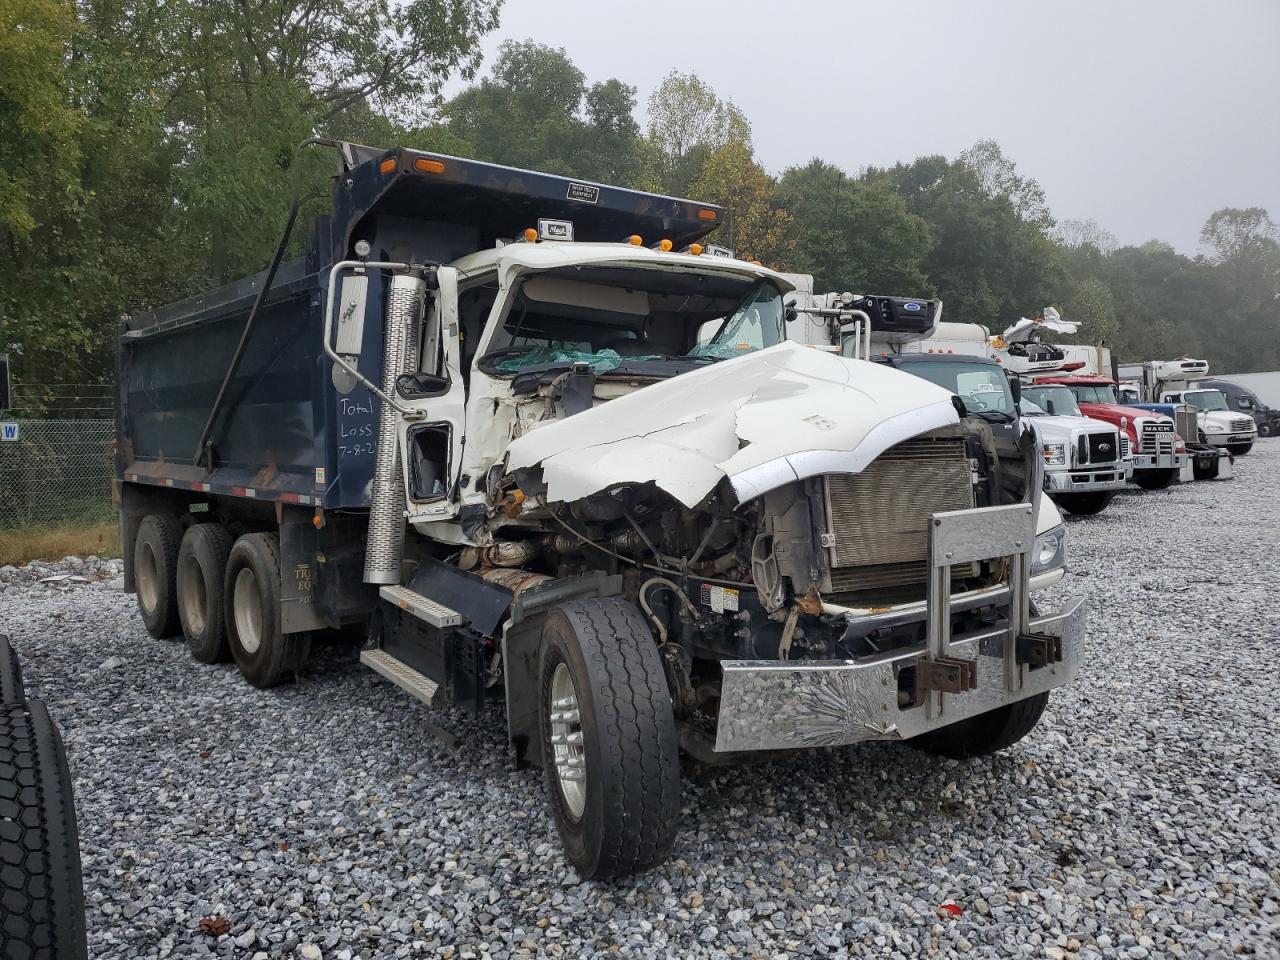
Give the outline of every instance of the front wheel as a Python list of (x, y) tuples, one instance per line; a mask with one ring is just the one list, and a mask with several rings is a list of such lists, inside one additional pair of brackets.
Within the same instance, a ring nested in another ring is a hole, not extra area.
[(666, 860), (676, 835), (680, 802), (678, 750), (673, 708), (656, 642), (639, 609), (619, 597), (570, 601), (552, 608), (543, 627), (540, 690), (542, 758), (553, 815), (567, 857), (582, 878), (621, 876), (649, 868)]
[(1245, 443), (1228, 444), (1227, 448), (1230, 453), (1235, 456), (1241, 456), (1250, 452), (1253, 446), (1253, 441)]
[(1158, 490), (1167, 488), (1177, 481), (1179, 474), (1178, 469), (1167, 469), (1165, 470), (1144, 470), (1135, 472), (1133, 478), (1136, 484), (1146, 490)]
[(1114, 491), (1095, 492), (1057, 495), (1054, 499), (1057, 504), (1072, 515), (1095, 515), (1101, 512), (1110, 503), (1114, 496)]

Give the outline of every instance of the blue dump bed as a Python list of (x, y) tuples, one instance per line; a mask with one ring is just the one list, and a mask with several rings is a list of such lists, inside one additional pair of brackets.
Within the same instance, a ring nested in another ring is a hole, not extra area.
[[(651, 242), (667, 238), (678, 248), (704, 236), (718, 225), (723, 211), (716, 206), (411, 150), (348, 147), (346, 163), (334, 184), (332, 214), (315, 219), (306, 256), (280, 266), (232, 375), (207, 437), (208, 456), (196, 458), (202, 435), (265, 274), (125, 320), (119, 346), (118, 477), (127, 482), (335, 509), (366, 507), (373, 466), (378, 406), (365, 388), (338, 393), (322, 345), (323, 314), (331, 265), (355, 257), (353, 244), (362, 239), (372, 244), (370, 259), (442, 264), (516, 236), (542, 218), (571, 220), (579, 241), (620, 241), (634, 232)], [(370, 272), (360, 369), (372, 382), (380, 382), (386, 276)]]

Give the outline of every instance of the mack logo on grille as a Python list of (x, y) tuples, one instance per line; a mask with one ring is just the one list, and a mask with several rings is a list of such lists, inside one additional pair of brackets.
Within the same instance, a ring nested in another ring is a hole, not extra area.
[(1143, 425), (1144, 432), (1173, 432), (1173, 425), (1169, 422), (1157, 422), (1153, 423), (1149, 422)]

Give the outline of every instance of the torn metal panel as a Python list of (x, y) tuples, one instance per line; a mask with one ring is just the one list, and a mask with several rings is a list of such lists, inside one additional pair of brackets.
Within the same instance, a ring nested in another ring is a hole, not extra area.
[(657, 383), (565, 420), (545, 424), (510, 443), (508, 469), (541, 466), (549, 501), (573, 501), (618, 484), (653, 483), (687, 506), (695, 506), (726, 476), (744, 501), (794, 480), (829, 472), (857, 472), (887, 448), (910, 437), (959, 421), (949, 391), (893, 369), (786, 343)]

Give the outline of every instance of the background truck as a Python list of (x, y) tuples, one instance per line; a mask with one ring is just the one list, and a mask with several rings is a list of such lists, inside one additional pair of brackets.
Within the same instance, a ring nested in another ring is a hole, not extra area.
[(1215, 378), (1197, 380), (1193, 385), (1195, 388), (1216, 389), (1224, 395), (1229, 409), (1251, 416), (1254, 419), (1258, 437), (1268, 437), (1280, 433), (1280, 410), (1269, 406), (1249, 387), (1231, 380)]
[(1119, 365), (1120, 390), (1130, 404), (1168, 414), (1170, 405), (1189, 404), (1196, 409), (1197, 431), (1187, 440), (1225, 449), (1236, 456), (1248, 453), (1257, 437), (1257, 427), (1251, 414), (1234, 411), (1228, 406), (1225, 396), (1217, 389), (1191, 386), (1208, 374), (1208, 362), (1187, 358), (1170, 361), (1152, 361)]
[[(958, 393), (970, 411), (988, 421), (997, 435), (1020, 431), (1019, 416), (1025, 417), (1038, 436), (1044, 463), (1044, 488), (1054, 502), (1071, 513), (1086, 515), (1102, 512), (1117, 492), (1124, 489), (1133, 472), (1129, 437), (1109, 423), (1084, 417), (1067, 388), (1040, 388), (1049, 391), (1061, 389), (1066, 396), (1033, 394), (1011, 367), (1020, 366), (1022, 370), (1050, 369), (1065, 362), (1060, 354), (1055, 359), (1042, 350), (1033, 349), (1009, 356), (1010, 344), (1028, 346), (1018, 327), (1011, 327), (1001, 338), (993, 339), (986, 327), (976, 324), (940, 322), (928, 337), (901, 344), (894, 352), (884, 351), (881, 360)], [(877, 352), (874, 333), (871, 351)]]
[(785, 342), (787, 279), (754, 263), (706, 254), (699, 241), (721, 220), (719, 207), (405, 149), (377, 150), (339, 143), (332, 213), (316, 221), (305, 257), (262, 276), (129, 320), (120, 342), (119, 491), (127, 584), (154, 636), (182, 635), (198, 661), (232, 660), (250, 683), (265, 687), (294, 676), (306, 658), (311, 632), (357, 624), (369, 630), (360, 660), (419, 699), (474, 708), (503, 700), (514, 759), (543, 766), (550, 805), (567, 856), (583, 877), (628, 873), (662, 861), (672, 845), (680, 811), (679, 748), (709, 761), (873, 739), (909, 740), (940, 755), (964, 757), (1005, 747), (1034, 728), (1051, 690), (1074, 677), (1081, 653), (1082, 602), (1038, 613), (1029, 594), (1062, 578), (1066, 537), (1056, 509), (1040, 495), (1040, 459), (1029, 430), (1007, 450), (946, 391), (888, 368)]
[[(1116, 425), (1129, 439), (1133, 461), (1132, 481), (1145, 489), (1162, 489), (1178, 481), (1184, 469), (1190, 466), (1190, 457), (1173, 417), (1152, 411), (1122, 404), (1117, 401), (1115, 381), (1106, 376), (1057, 375), (1036, 377), (1034, 385), (1058, 385), (1067, 387), (1074, 395), (1080, 411), (1087, 417)], [(1182, 429), (1191, 429), (1192, 415), (1182, 425)]]

